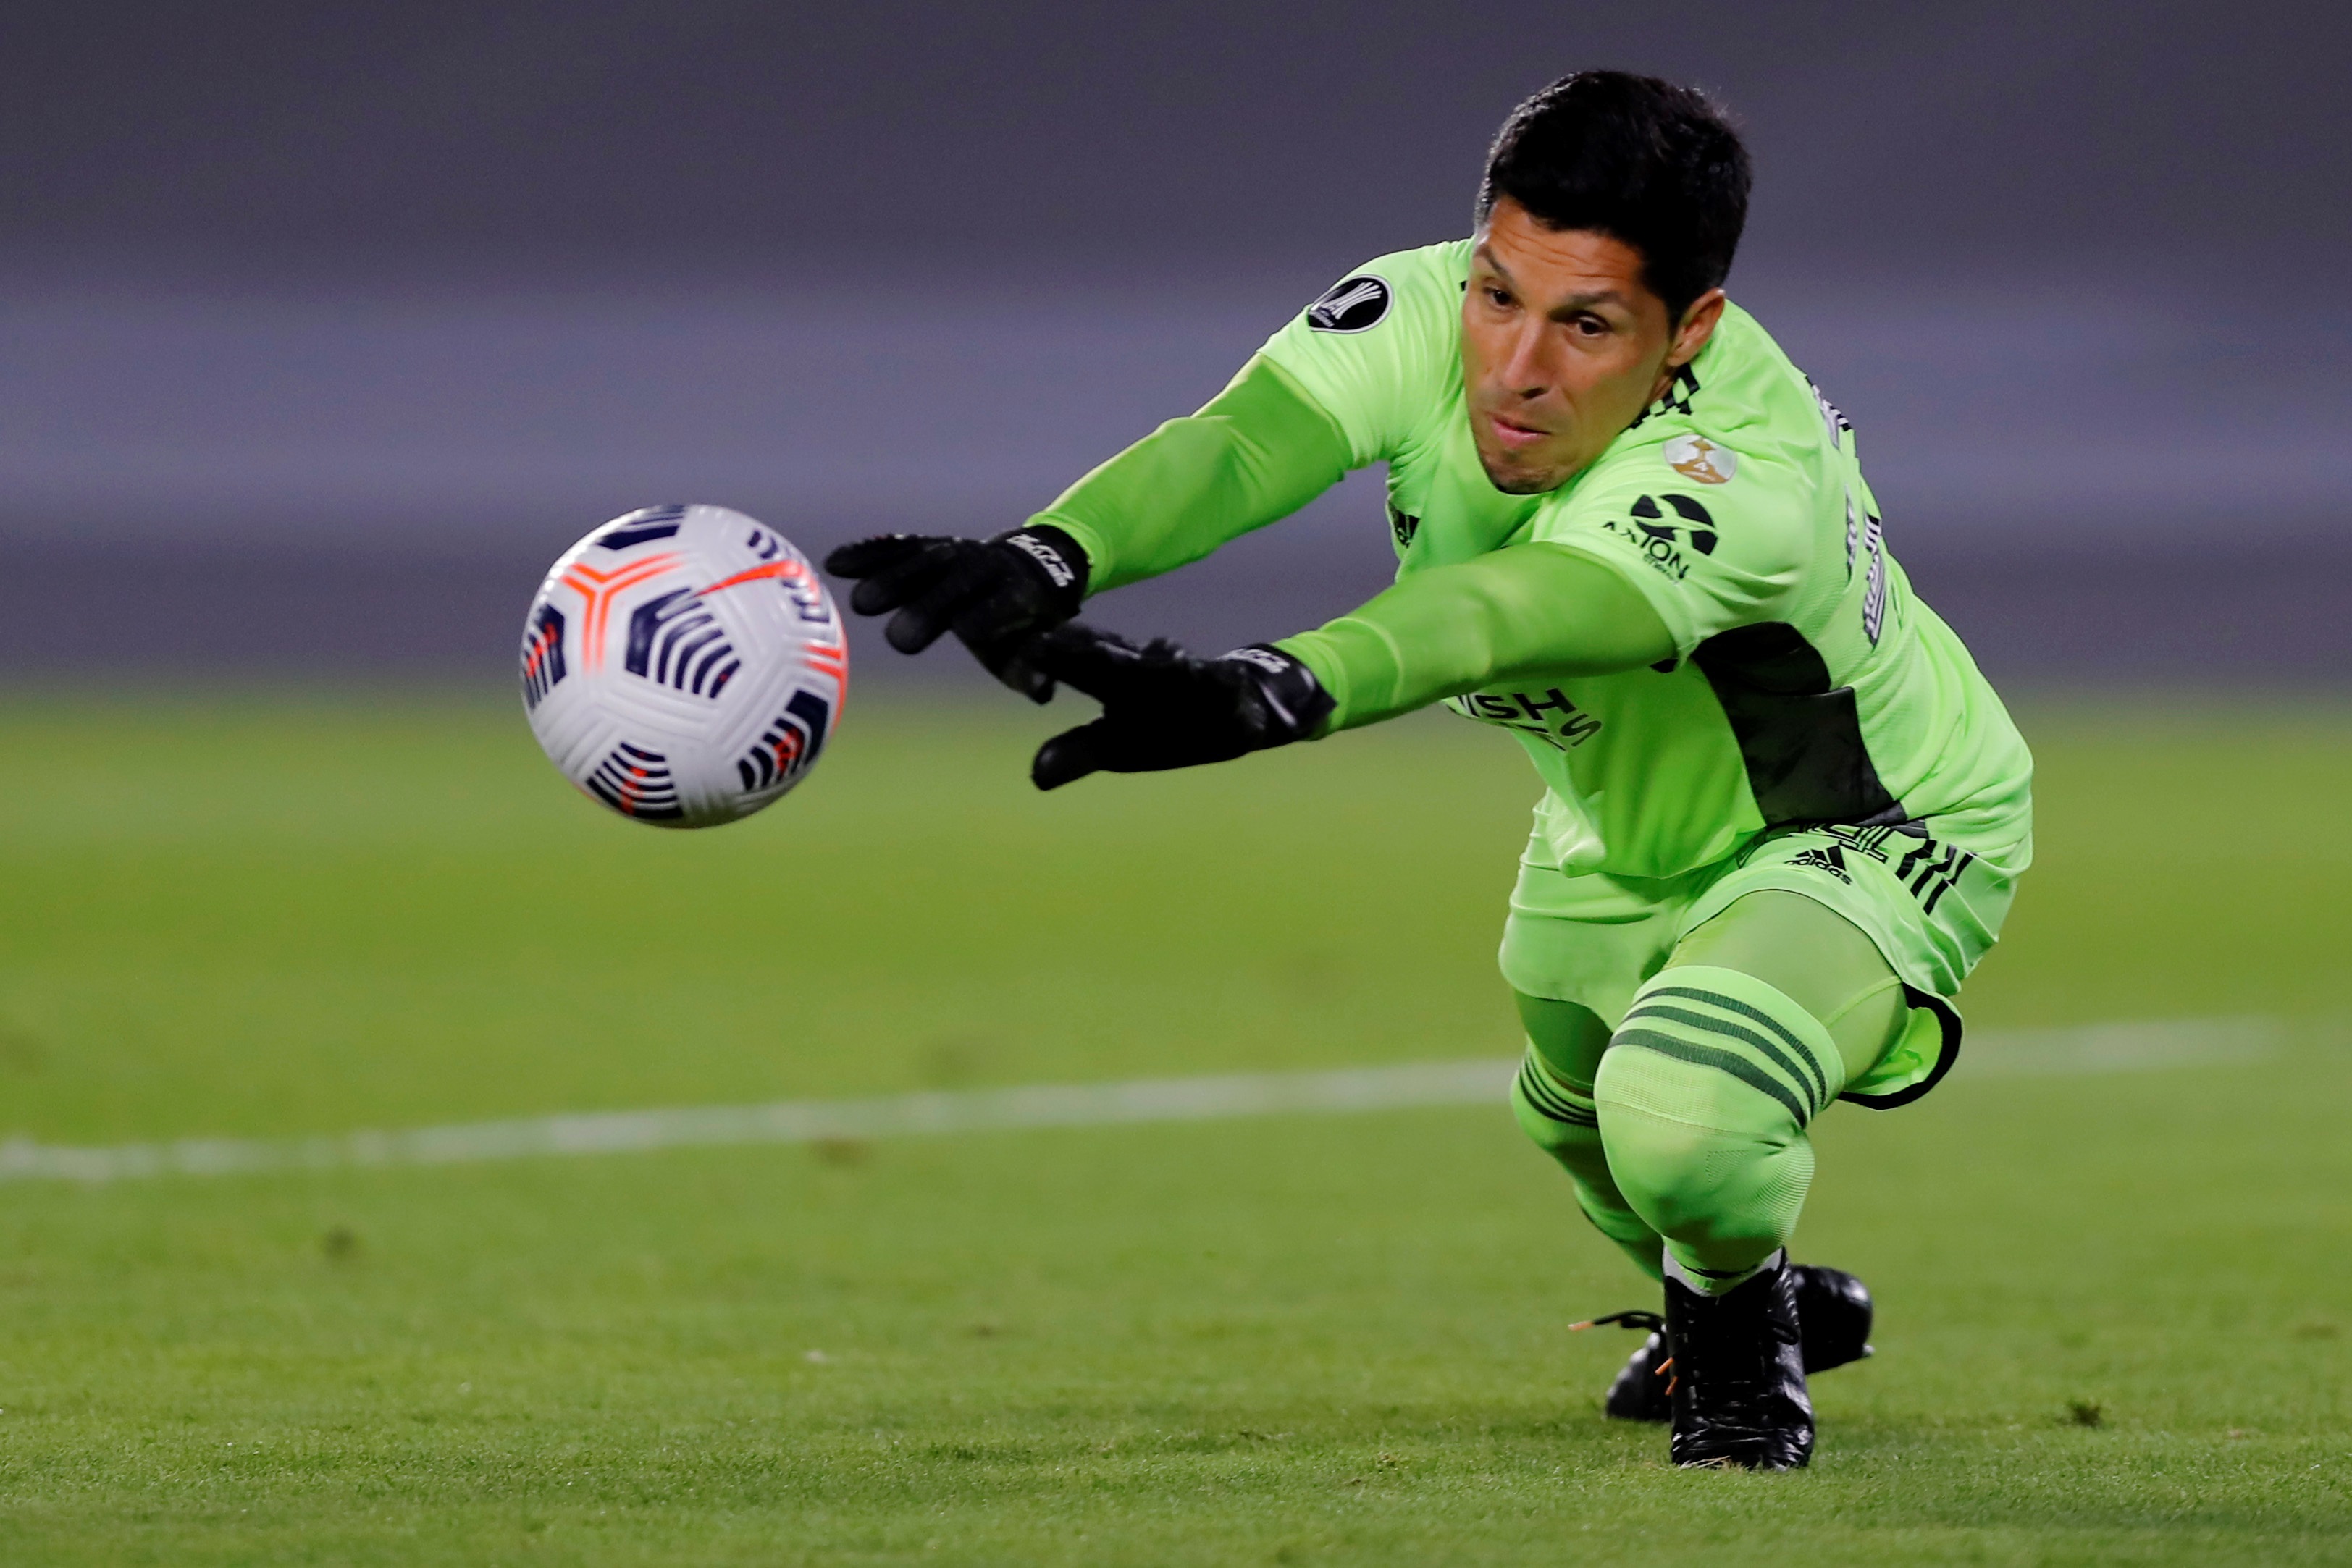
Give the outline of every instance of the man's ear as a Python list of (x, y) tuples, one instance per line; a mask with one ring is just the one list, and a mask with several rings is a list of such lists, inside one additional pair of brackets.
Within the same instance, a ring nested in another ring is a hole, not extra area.
[(1727, 299), (1724, 289), (1717, 287), (1708, 290), (1689, 307), (1675, 334), (1666, 360), (1667, 369), (1674, 370), (1687, 364), (1704, 349), (1720, 319)]

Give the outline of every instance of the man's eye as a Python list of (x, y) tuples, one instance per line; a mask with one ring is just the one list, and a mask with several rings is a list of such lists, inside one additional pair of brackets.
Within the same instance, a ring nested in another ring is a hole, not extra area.
[(1610, 329), (1607, 322), (1599, 317), (1588, 315), (1580, 315), (1571, 319), (1570, 328), (1578, 335), (1590, 338), (1606, 335)]
[(1506, 291), (1496, 287), (1488, 287), (1484, 291), (1490, 304), (1498, 308), (1508, 308), (1514, 301)]

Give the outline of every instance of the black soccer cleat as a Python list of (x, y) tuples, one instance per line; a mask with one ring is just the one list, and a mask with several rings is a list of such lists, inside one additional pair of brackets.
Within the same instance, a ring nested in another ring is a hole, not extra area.
[[(1821, 1265), (1790, 1265), (1797, 1277), (1798, 1307), (1804, 1370), (1808, 1375), (1846, 1364), (1874, 1354), (1868, 1340), (1873, 1322), (1873, 1300), (1866, 1287), (1853, 1275)], [(1617, 1313), (1571, 1326), (1578, 1329), (1613, 1323), (1647, 1332), (1647, 1337), (1612, 1382), (1604, 1400), (1604, 1413), (1612, 1418), (1664, 1423), (1671, 1420), (1671, 1375), (1662, 1318), (1654, 1313), (1636, 1311)]]
[(1871, 1356), (1874, 1351), (1868, 1339), (1874, 1321), (1872, 1293), (1856, 1276), (1821, 1265), (1789, 1265), (1797, 1278), (1796, 1291), (1804, 1372), (1809, 1375)]
[(1604, 1396), (1604, 1414), (1611, 1418), (1663, 1423), (1671, 1419), (1670, 1375), (1662, 1316), (1645, 1312), (1627, 1312), (1574, 1325), (1578, 1329), (1613, 1322), (1628, 1328), (1648, 1331), (1644, 1341), (1613, 1379)]
[(1674, 1369), (1670, 1453), (1677, 1467), (1786, 1470), (1806, 1467), (1814, 1444), (1814, 1423), (1806, 1384), (1799, 1325), (1796, 1270), (1780, 1261), (1721, 1296), (1705, 1296), (1670, 1277), (1665, 1283), (1665, 1334)]

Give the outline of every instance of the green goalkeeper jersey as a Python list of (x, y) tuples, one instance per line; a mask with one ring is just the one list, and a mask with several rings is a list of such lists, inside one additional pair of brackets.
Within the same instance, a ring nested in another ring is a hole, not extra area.
[[(1277, 333), (1223, 397), (1091, 474), (1035, 520), (1064, 528), (1089, 552), (1096, 591), (1178, 565), (1297, 507), (1349, 470), (1383, 462), (1399, 586), (1353, 614), (1280, 643), (1313, 669), (1337, 701), (1333, 728), (1370, 721), (1433, 700), (1517, 736), (1548, 786), (1538, 832), (1562, 869), (1657, 879), (1714, 863), (1769, 828), (1802, 822), (1871, 826), (1934, 818), (1937, 836), (2015, 875), (2030, 855), (2030, 755), (2004, 709), (1955, 634), (1916, 597), (1888, 550), (1849, 424), (1749, 316), (1731, 305), (1701, 353), (1601, 456), (1558, 490), (1525, 497), (1495, 489), (1473, 448), (1461, 369), (1461, 311), (1471, 240), (1384, 256), (1342, 282)], [(1595, 564), (1637, 591), (1674, 638), (1674, 658), (1608, 675), (1573, 673), (1582, 610), (1562, 562)]]

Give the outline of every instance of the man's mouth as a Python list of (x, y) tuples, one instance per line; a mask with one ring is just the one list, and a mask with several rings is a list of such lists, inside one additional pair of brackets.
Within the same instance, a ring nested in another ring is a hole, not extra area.
[(1521, 423), (1498, 414), (1488, 413), (1485, 416), (1496, 441), (1507, 450), (1516, 452), (1526, 450), (1551, 437), (1552, 432)]

